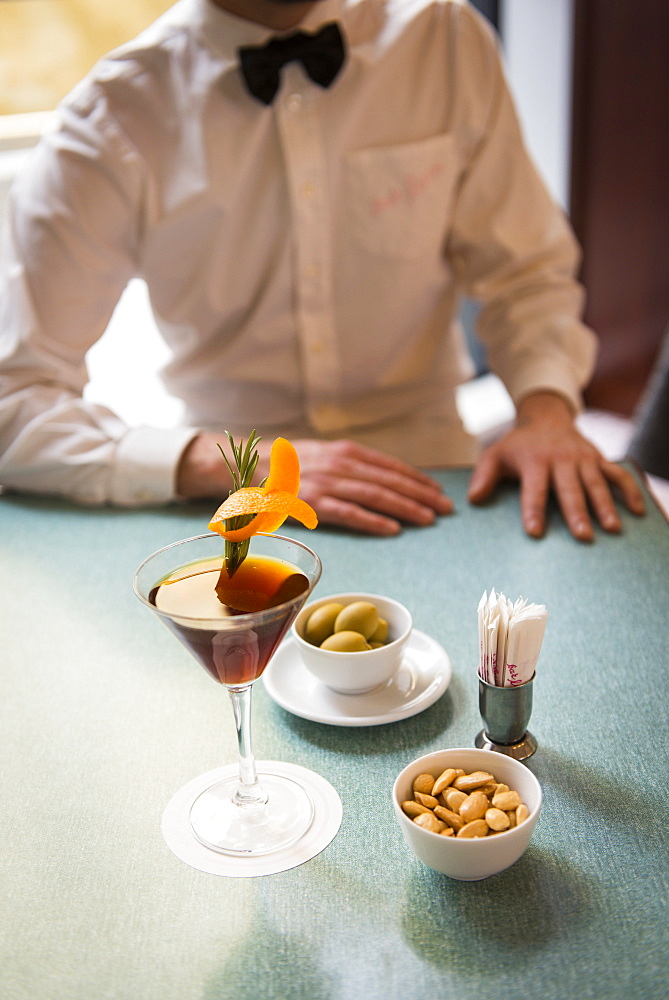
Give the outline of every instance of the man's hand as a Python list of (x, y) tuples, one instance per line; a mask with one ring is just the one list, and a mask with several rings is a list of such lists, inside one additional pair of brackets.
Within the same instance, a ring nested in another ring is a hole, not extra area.
[(471, 503), (480, 503), (490, 496), (501, 478), (520, 479), (522, 523), (527, 533), (536, 538), (544, 534), (549, 491), (553, 488), (570, 531), (577, 540), (590, 541), (594, 535), (590, 510), (604, 530), (615, 533), (621, 531), (621, 523), (611, 491), (612, 486), (618, 488), (628, 509), (636, 514), (644, 514), (644, 499), (633, 477), (622, 467), (606, 460), (576, 429), (570, 408), (561, 397), (548, 392), (532, 394), (520, 403), (515, 427), (497, 442), (483, 452), (472, 474), (468, 495)]
[[(434, 522), (436, 516), (450, 513), (454, 506), (436, 481), (408, 464), (377, 450), (346, 440), (330, 442), (311, 440), (292, 441), (300, 459), (301, 475), (300, 497), (316, 510), (320, 522), (374, 535), (388, 536), (399, 533), (403, 524), (428, 525)], [(177, 474), (177, 492), (182, 498), (211, 497), (222, 501), (231, 487), (230, 478), (217, 446), (217, 436), (203, 432), (193, 440), (183, 454)], [(258, 482), (268, 473), (271, 442), (262, 441), (258, 447), (259, 460), (256, 478)]]

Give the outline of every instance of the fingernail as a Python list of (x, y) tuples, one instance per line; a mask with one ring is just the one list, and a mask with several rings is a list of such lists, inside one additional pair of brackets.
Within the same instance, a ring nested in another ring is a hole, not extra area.
[(389, 523), (385, 523), (383, 524), (381, 533), (387, 536), (395, 536), (401, 533), (401, 525), (396, 522), (391, 522)]
[(427, 510), (425, 511), (421, 511), (418, 516), (418, 523), (427, 526), (433, 524), (435, 520), (435, 515), (434, 511)]

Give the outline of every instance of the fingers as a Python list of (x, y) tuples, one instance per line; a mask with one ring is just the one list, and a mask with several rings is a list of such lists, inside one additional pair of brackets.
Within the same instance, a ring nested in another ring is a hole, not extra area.
[(321, 523), (356, 531), (371, 535), (384, 537), (397, 535), (402, 531), (402, 525), (398, 520), (382, 515), (363, 507), (356, 503), (347, 501), (333, 496), (324, 496), (318, 504), (317, 511)]
[(587, 491), (590, 502), (600, 524), (605, 530), (618, 533), (623, 527), (611, 490), (611, 486), (616, 487), (622, 496), (623, 501), (630, 512), (640, 515), (645, 514), (645, 504), (643, 495), (636, 481), (630, 472), (618, 464), (601, 460), (594, 469), (586, 466), (581, 468), (581, 476)]
[(548, 467), (537, 465), (531, 467), (521, 479), (520, 501), (521, 505), (521, 516), (524, 529), (530, 537), (539, 538), (544, 534), (546, 522), (546, 511), (551, 482)]
[(432, 506), (407, 496), (393, 488), (389, 488), (383, 485), (355, 479), (340, 479), (331, 483), (327, 494), (332, 498), (359, 505), (369, 510), (389, 516), (399, 522), (424, 526), (434, 523), (437, 514)]
[(557, 462), (553, 470), (553, 483), (559, 504), (568, 527), (572, 535), (579, 541), (592, 541), (594, 534), (592, 523), (590, 518), (584, 489), (578, 467), (575, 463), (567, 462)]
[(634, 478), (628, 470), (612, 462), (603, 462), (602, 467), (602, 472), (607, 479), (620, 490), (626, 507), (633, 513), (642, 516), (645, 512), (645, 503), (643, 494)]
[(370, 448), (348, 441), (325, 442), (303, 441), (296, 444), (302, 469), (300, 494), (317, 512), (321, 522), (379, 535), (398, 534), (402, 524), (430, 525), (438, 515), (451, 513), (453, 506), (452, 501), (444, 495), (439, 483), (408, 464)]
[[(330, 477), (317, 482), (303, 481), (301, 495), (316, 511), (321, 522), (379, 535), (394, 535), (400, 531), (403, 523), (424, 526), (434, 523), (437, 515), (434, 506), (422, 503), (384, 486), (362, 480), (343, 477)], [(449, 504), (440, 504), (440, 513), (449, 513), (453, 503), (445, 497)]]
[(580, 477), (591, 507), (597, 520), (604, 530), (613, 533), (619, 533), (623, 527), (611, 493), (607, 479), (604, 474), (603, 469), (599, 464), (582, 463), (579, 469)]
[(532, 537), (541, 537), (545, 530), (549, 492), (554, 492), (570, 532), (578, 541), (589, 542), (594, 538), (593, 518), (606, 532), (615, 533), (622, 531), (622, 524), (612, 491), (612, 487), (619, 491), (626, 506), (631, 512), (642, 515), (645, 508), (643, 495), (632, 475), (620, 465), (605, 460), (592, 445), (576, 435), (566, 435), (563, 431), (549, 448), (537, 447), (536, 441), (528, 442), (528, 436), (515, 431), (483, 452), (472, 475), (468, 495), (470, 502), (479, 503), (488, 498), (501, 478), (518, 478), (520, 482), (521, 517), (524, 529)]
[[(440, 484), (424, 473), (408, 464), (370, 448), (350, 442), (336, 442), (328, 445), (329, 472), (331, 477), (354, 484), (368, 503), (383, 504), (378, 509), (387, 510), (414, 523), (432, 523), (435, 514), (449, 514), (452, 510), (452, 502), (443, 492)], [(405, 498), (410, 502), (404, 505), (393, 501), (393, 496)]]
[(610, 486), (619, 488), (626, 505), (631, 512), (642, 515), (645, 509), (643, 496), (632, 475), (620, 466), (597, 457), (585, 459), (578, 462), (556, 462), (551, 473), (552, 484), (565, 520), (572, 535), (579, 541), (589, 542), (594, 539), (593, 517), (605, 531), (616, 534), (622, 530), (622, 523)]
[(344, 441), (332, 442), (330, 446), (344, 457), (348, 457), (352, 461), (359, 462), (368, 467), (384, 469), (434, 489), (441, 490), (440, 485), (428, 475), (410, 464), (378, 450), (354, 442)]
[[(548, 466), (537, 463), (529, 463), (526, 468), (518, 472), (521, 482), (521, 515), (523, 526), (528, 535), (538, 538), (542, 536), (545, 529), (546, 509), (550, 485), (550, 477)], [(500, 480), (512, 472), (503, 459), (498, 449), (494, 445), (484, 451), (478, 461), (471, 478), (468, 493), (468, 500), (473, 503), (481, 503), (489, 497)]]
[(474, 504), (480, 503), (489, 498), (497, 484), (503, 476), (504, 471), (496, 449), (494, 446), (485, 450), (478, 459), (470, 480), (468, 491), (468, 500)]
[(351, 489), (357, 496), (360, 501), (412, 523), (421, 524), (432, 524), (436, 514), (449, 514), (452, 510), (452, 501), (444, 495), (438, 484), (427, 483), (407, 476), (399, 472), (381, 467), (359, 467), (353, 464), (341, 477), (337, 487), (337, 495), (350, 499)]
[(609, 533), (619, 533), (622, 529), (622, 522), (611, 491), (612, 485), (618, 488), (628, 509), (641, 516), (646, 509), (643, 496), (632, 475), (624, 468), (614, 463), (599, 459), (582, 461), (576, 465), (556, 465), (553, 475), (555, 490), (571, 533), (579, 540), (590, 541), (594, 536), (590, 510), (602, 528)]

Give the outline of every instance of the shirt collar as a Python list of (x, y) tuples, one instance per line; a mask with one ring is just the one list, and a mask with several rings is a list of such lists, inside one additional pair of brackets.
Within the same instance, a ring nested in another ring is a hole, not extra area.
[[(268, 27), (240, 18), (225, 11), (209, 0), (185, 0), (190, 4), (189, 21), (206, 44), (231, 65), (238, 65), (237, 52), (240, 46), (263, 44), (278, 33)], [(352, 53), (356, 45), (360, 45), (363, 51), (382, 23), (385, 0), (321, 0), (308, 11), (305, 17), (294, 30), (315, 31), (328, 22), (338, 21)]]

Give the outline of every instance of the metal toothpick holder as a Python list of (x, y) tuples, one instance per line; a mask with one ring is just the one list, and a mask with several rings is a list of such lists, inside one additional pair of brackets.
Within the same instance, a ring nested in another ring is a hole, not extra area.
[(522, 761), (531, 756), (537, 749), (536, 740), (527, 729), (532, 711), (532, 703), (534, 675), (528, 682), (515, 687), (501, 687), (489, 684), (479, 677), (479, 707), (485, 728), (479, 732), (475, 740), (475, 747), (496, 751)]

